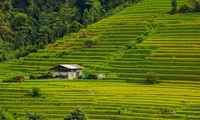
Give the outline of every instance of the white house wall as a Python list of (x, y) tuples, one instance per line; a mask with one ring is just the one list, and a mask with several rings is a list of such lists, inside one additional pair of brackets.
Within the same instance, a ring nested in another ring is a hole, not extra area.
[(71, 79), (69, 80), (76, 78), (76, 72), (68, 72), (68, 79)]
[(77, 73), (78, 71), (79, 75), (78, 77), (83, 74), (82, 70), (77, 70), (77, 72), (53, 72), (53, 77), (60, 76), (58, 75), (68, 76), (68, 79), (73, 79), (77, 78)]
[(54, 77), (57, 76), (61, 75), (66, 76), (69, 74), (66, 72), (54, 72), (53, 75)]

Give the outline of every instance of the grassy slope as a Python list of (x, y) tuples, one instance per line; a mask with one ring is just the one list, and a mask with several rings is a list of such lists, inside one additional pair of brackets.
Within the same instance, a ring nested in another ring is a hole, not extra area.
[[(7, 73), (26, 74), (41, 74), (45, 72), (54, 65), (62, 63), (77, 63), (83, 65), (88, 70), (95, 69), (102, 72), (114, 73), (117, 75), (109, 76), (107, 79), (116, 81), (104, 82), (106, 81), (59, 81), (55, 80), (35, 81), (27, 81), (24, 83), (0, 83), (0, 107), (8, 108), (9, 111), (13, 113), (15, 112), (24, 117), (27, 110), (31, 112), (35, 111), (44, 115), (48, 120), (61, 119), (68, 114), (76, 107), (80, 107), (86, 112), (90, 119), (102, 119), (106, 120), (117, 119), (125, 120), (142, 119), (193, 119), (195, 120), (200, 119), (199, 82), (199, 42), (199, 14), (175, 15), (168, 15), (164, 13), (170, 10), (170, 1), (166, 0), (143, 0), (142, 2), (132, 6), (109, 18), (103, 20), (93, 25), (88, 26), (88, 28), (80, 31), (78, 35), (76, 34), (58, 41), (54, 44), (48, 46), (45, 50), (41, 50), (37, 53), (33, 53), (26, 57), (18, 60), (1, 64), (0, 75), (0, 79), (3, 79)], [(157, 73), (162, 81), (160, 85), (147, 85), (132, 83), (125, 83), (124, 80), (137, 81), (144, 80), (146, 72), (153, 71)], [(147, 24), (153, 27), (148, 38), (141, 43), (137, 45), (137, 49), (124, 49), (125, 46), (135, 41), (138, 36), (142, 35), (149, 30)], [(28, 91), (35, 86), (40, 87), (46, 98), (32, 98), (27, 95)], [(95, 39), (99, 43), (89, 48), (83, 48), (83, 42), (89, 39)], [(162, 114), (162, 110), (166, 108), (172, 110), (174, 114)], [(183, 0), (179, 0), (180, 5), (186, 2)], [(88, 37), (82, 37), (84, 33)]]

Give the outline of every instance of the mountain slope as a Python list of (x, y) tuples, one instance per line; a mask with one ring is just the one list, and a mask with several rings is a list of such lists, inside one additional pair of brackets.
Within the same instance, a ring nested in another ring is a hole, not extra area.
[[(82, 29), (79, 33), (73, 34), (69, 37), (65, 37), (55, 43), (50, 45), (45, 50), (40, 50), (36, 53), (29, 54), (28, 56), (12, 62), (8, 62), (2, 65), (1, 77), (6, 75), (9, 71), (12, 73), (21, 73), (27, 75), (39, 75), (47, 73), (52, 66), (59, 64), (79, 64), (85, 67), (87, 71), (106, 72), (109, 79), (119, 79), (136, 81), (139, 80), (144, 80), (147, 72), (153, 72), (157, 73), (161, 80), (199, 80), (199, 67), (192, 68), (198, 64), (198, 54), (199, 34), (198, 27), (199, 23), (198, 20), (199, 14), (194, 14), (186, 15), (184, 14), (170, 15), (166, 13), (171, 10), (170, 1), (145, 0), (131, 6), (117, 14), (90, 26), (86, 29)], [(136, 46), (135, 42), (141, 38), (143, 39)], [(184, 4), (186, 1), (179, 0), (179, 5)], [(86, 44), (88, 41), (91, 42), (92, 46)], [(191, 54), (194, 50), (195, 52)], [(115, 77), (113, 78), (113, 73)]]
[[(90, 26), (86, 29), (82, 29), (79, 33), (73, 34), (69, 37), (65, 37), (55, 43), (50, 45), (45, 50), (40, 50), (36, 53), (31, 53), (26, 57), (10, 62), (0, 64), (0, 80), (11, 74), (22, 75), (39, 75), (47, 73), (52, 66), (59, 64), (79, 64), (85, 67), (85, 71), (104, 72), (108, 75), (106, 80), (79, 80), (72, 81), (52, 79), (48, 80), (28, 80), (22, 83), (8, 83), (0, 82), (0, 107), (9, 109), (8, 111), (26, 120), (26, 112), (42, 114), (44, 118), (51, 120), (63, 120), (64, 117), (68, 116), (73, 109), (79, 107), (86, 113), (90, 120), (176, 120), (184, 120), (182, 119), (196, 120), (200, 119), (199, 68), (199, 42), (200, 38), (199, 31), (199, 23), (200, 14), (182, 14), (170, 15), (165, 13), (171, 9), (169, 0), (142, 0), (140, 3), (132, 5), (119, 13)], [(146, 73), (151, 71), (156, 73), (160, 78), (160, 84), (150, 85), (142, 84), (146, 77)], [(41, 88), (42, 98), (33, 98), (27, 94), (34, 87)], [(94, 43), (91, 47), (84, 44), (89, 41)], [(178, 0), (179, 6), (185, 3), (185, 0)]]

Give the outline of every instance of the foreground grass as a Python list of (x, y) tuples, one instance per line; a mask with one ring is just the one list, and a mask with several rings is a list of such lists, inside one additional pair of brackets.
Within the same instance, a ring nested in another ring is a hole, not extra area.
[[(85, 111), (90, 119), (110, 119), (119, 120), (148, 119), (200, 119), (200, 113), (199, 115), (200, 105), (200, 96), (199, 92), (200, 88), (198, 83), (192, 82), (188, 83), (178, 84), (173, 81), (172, 83), (168, 82), (155, 85), (135, 84), (136, 83), (131, 84), (123, 81), (78, 81), (56, 80), (35, 80), (33, 81), (26, 81), (23, 83), (0, 83), (0, 107), (7, 108), (10, 113), (15, 113), (24, 119), (28, 119), (25, 116), (26, 112), (34, 113), (37, 112), (45, 118), (49, 120), (50, 119), (62, 120), (66, 116), (74, 109), (78, 107)], [(33, 98), (27, 94), (33, 87), (37, 87), (41, 89), (43, 96), (40, 98)], [(167, 109), (171, 111), (170, 113), (164, 113), (163, 110)]]

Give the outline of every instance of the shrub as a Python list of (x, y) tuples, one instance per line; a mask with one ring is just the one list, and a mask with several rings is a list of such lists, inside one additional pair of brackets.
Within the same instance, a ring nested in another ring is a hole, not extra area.
[(136, 43), (135, 42), (131, 42), (125, 46), (126, 51), (127, 50), (136, 48)]
[(177, 1), (176, 0), (172, 0), (171, 2), (172, 10), (171, 9), (170, 14), (175, 14), (177, 11)]
[(30, 75), (29, 78), (30, 79), (46, 79), (53, 78), (52, 75), (52, 73), (51, 72), (47, 72), (49, 73), (39, 76)]
[(0, 61), (5, 61), (6, 60), (6, 56), (4, 52), (0, 52)]
[(33, 75), (31, 75), (30, 74), (29, 79), (38, 79), (38, 77)]
[(139, 36), (138, 38), (137, 36), (136, 42), (139, 44), (143, 42), (145, 38), (143, 37), (145, 36)]
[(88, 36), (88, 35), (87, 31), (83, 31), (79, 32), (79, 37), (82, 38), (87, 38)]
[(42, 96), (40, 88), (34, 87), (36, 88), (32, 88), (32, 89), (29, 93), (30, 96), (36, 98), (37, 97), (41, 97)]
[(5, 110), (1, 108), (0, 109), (0, 120), (14, 120), (13, 116), (8, 112)]
[(42, 115), (38, 115), (37, 113), (31, 114), (32, 113), (27, 113), (26, 116), (28, 119), (29, 120), (43, 120), (43, 119)]
[(189, 7), (189, 6), (185, 4), (181, 6), (179, 10), (180, 13), (189, 13), (193, 12), (193, 8)]
[(81, 110), (77, 108), (78, 109), (76, 109), (72, 112), (71, 113), (69, 116), (64, 118), (64, 120), (87, 120), (87, 117), (85, 113)]
[(89, 48), (93, 45), (96, 45), (98, 43), (94, 40), (87, 40), (86, 42), (85, 40), (84, 47), (85, 48)]
[(165, 108), (161, 110), (162, 115), (163, 114), (166, 114), (171, 115), (169, 114), (173, 115), (177, 113), (176, 112), (168, 108)]
[(153, 72), (147, 72), (146, 75), (146, 83), (150, 84), (154, 84), (158, 83), (159, 77)]
[(80, 79), (97, 79), (97, 75), (95, 74), (87, 73), (82, 74), (79, 78)]
[(79, 22), (75, 20), (75, 22), (74, 20), (70, 27), (70, 31), (72, 32), (76, 32), (82, 28), (83, 28), (83, 25), (79, 23)]
[(41, 43), (38, 43), (37, 47), (40, 49), (44, 49), (45, 48), (45, 44), (43, 42), (39, 42)]
[(15, 77), (10, 76), (8, 77), (2, 81), (5, 82), (22, 82), (26, 79), (25, 78), (24, 76), (13, 76)]
[(28, 45), (26, 49), (27, 55), (30, 53), (36, 53), (38, 48), (35, 46), (29, 45), (29, 47)]
[(25, 77), (23, 76), (15, 76), (13, 79), (14, 82), (23, 82), (25, 79)]
[(117, 111), (117, 115), (123, 114), (122, 113), (122, 109), (120, 107)]
[(195, 12), (200, 12), (200, 2), (196, 1), (195, 4)]

